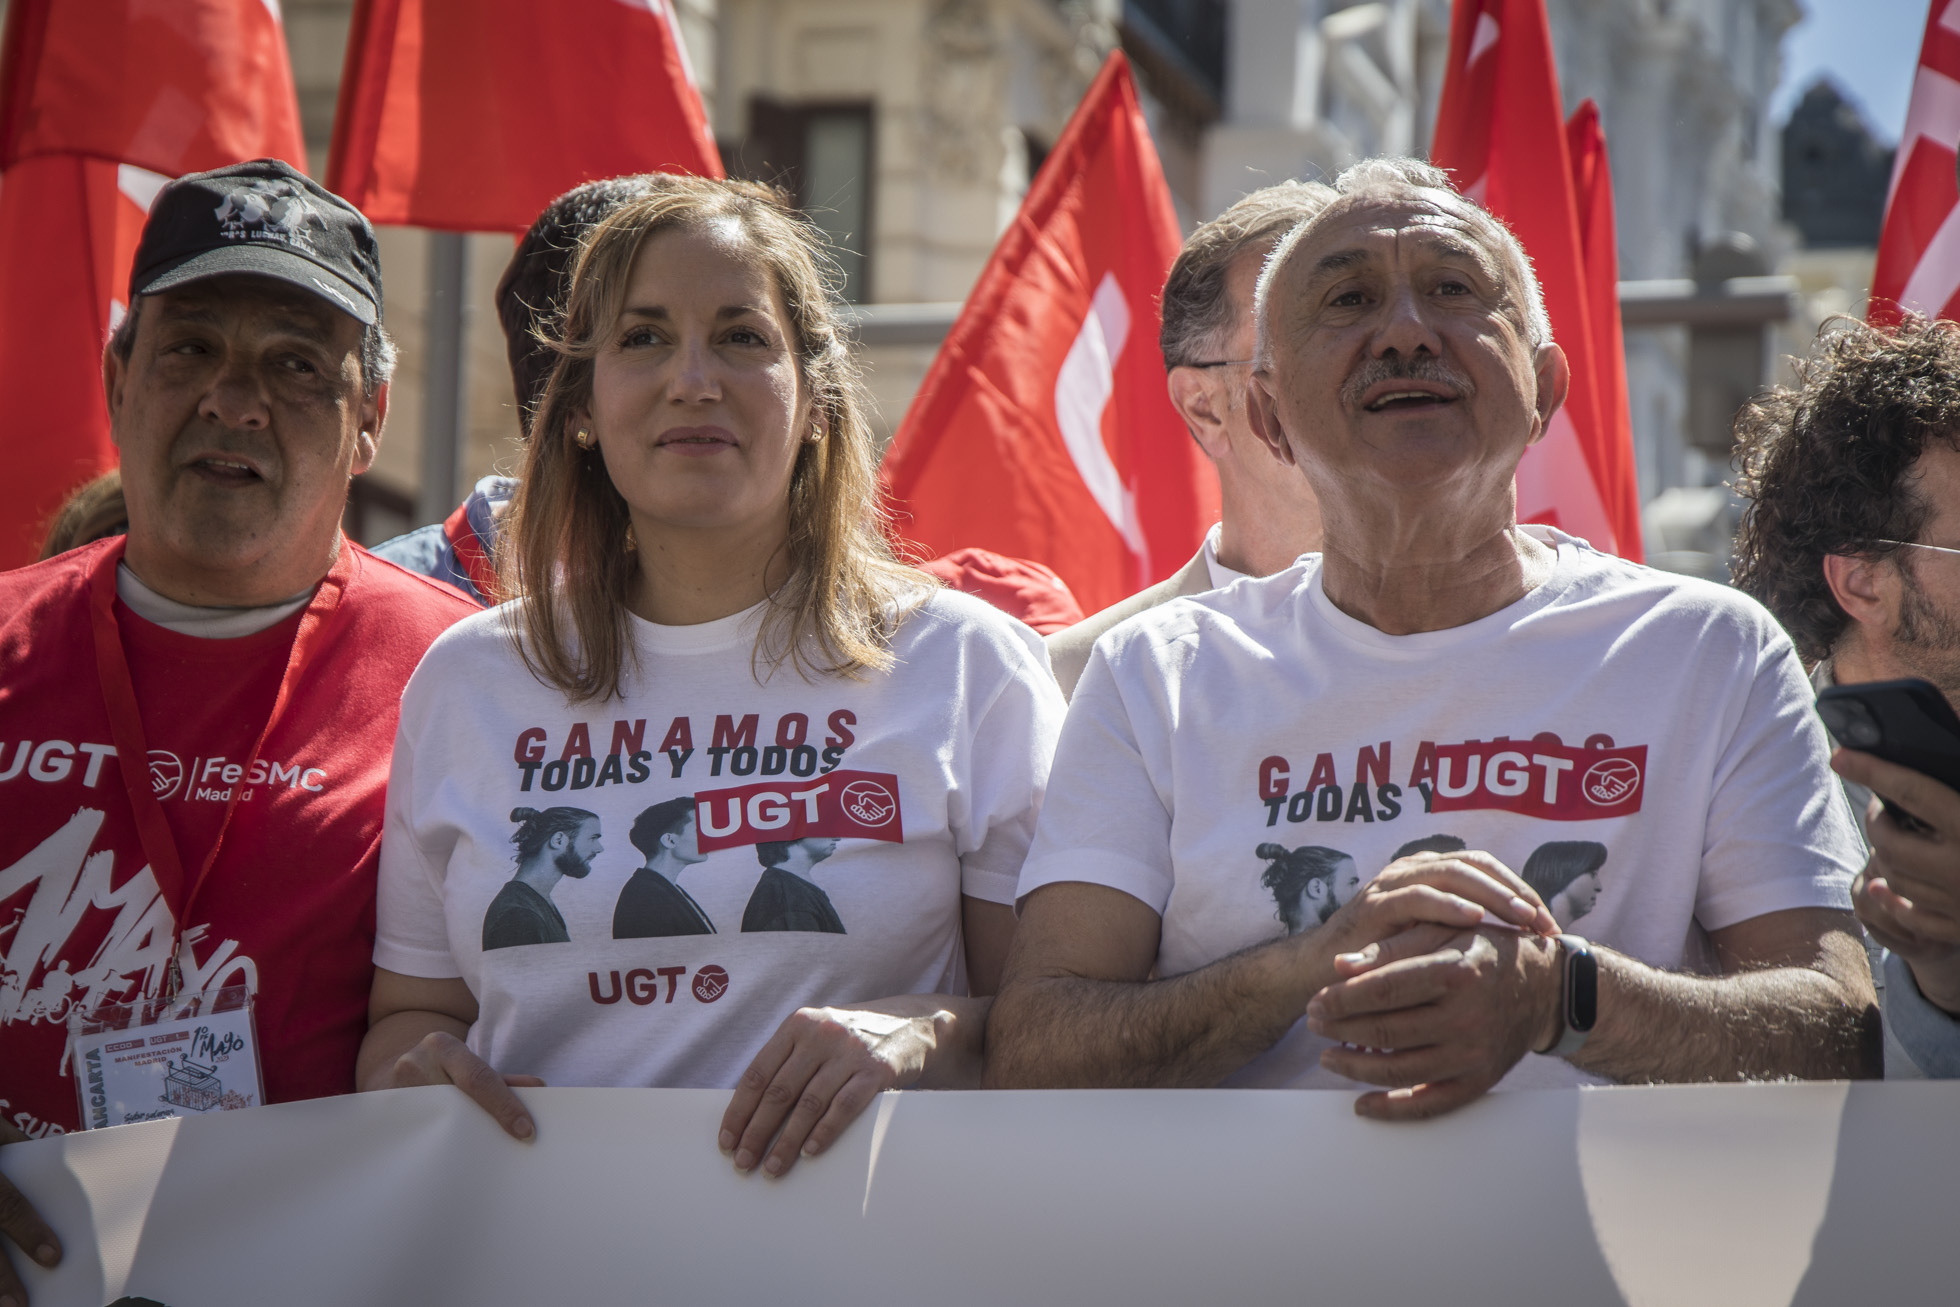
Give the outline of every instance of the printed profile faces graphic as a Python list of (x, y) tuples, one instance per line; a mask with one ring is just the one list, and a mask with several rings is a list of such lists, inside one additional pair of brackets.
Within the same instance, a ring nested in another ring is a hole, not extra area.
[(703, 852), (767, 842), (787, 842), (809, 837), (858, 838), (903, 843), (903, 825), (897, 778), (894, 774), (838, 770), (803, 780), (775, 781), (696, 793), (697, 847)]

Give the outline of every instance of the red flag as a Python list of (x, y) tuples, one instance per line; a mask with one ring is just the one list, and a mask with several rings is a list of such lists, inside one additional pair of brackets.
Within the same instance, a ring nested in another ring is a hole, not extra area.
[(130, 263), (148, 204), (169, 176), (271, 155), (305, 166), (304, 149), (283, 32), (267, 0), (17, 0), (9, 7), (4, 54), (0, 60), (0, 315), (0, 389), (10, 396), (11, 418), (0, 431), (0, 456), (10, 473), (0, 484), (0, 569), (34, 560), (48, 521), (73, 489), (116, 463), (99, 376), (103, 341), (124, 312)]
[[(1618, 290), (1617, 244), (1613, 190), (1607, 147), (1594, 100), (1585, 99), (1567, 124), (1588, 306), (1591, 317), (1595, 394), (1604, 437), (1601, 448), (1609, 457), (1602, 471), (1612, 479), (1600, 489), (1606, 504), (1638, 503), (1638, 481), (1634, 463), (1624, 341)], [(1645, 557), (1641, 535), (1636, 528), (1620, 541), (1622, 555), (1636, 562)]]
[(1960, 186), (1956, 185), (1957, 148), (1960, 144), (1960, 0), (1934, 0), (1930, 6), (1904, 132), (1898, 146), (1874, 272), (1873, 291), (1868, 316), (1875, 325), (1898, 321), (1901, 307), (1932, 317), (1960, 318)]
[(1041, 562), (1060, 574), (1087, 611), (1096, 611), (1175, 571), (1187, 561), (1218, 514), (1217, 479), (1169, 401), (1158, 342), (1159, 294), (1181, 244), (1180, 231), (1126, 61), (1112, 53), (1046, 161), (1011, 226), (1003, 234), (896, 434), (883, 466), (900, 532), (931, 556), (970, 546)]
[(0, 569), (23, 565), (37, 558), (47, 526), (69, 493), (116, 463), (101, 383), (101, 345), (124, 311), (128, 270), (148, 202), (165, 179), (142, 170), (68, 154), (29, 159), (7, 170), (0, 184), (0, 307), (0, 384), (11, 398), (3, 445), (8, 474), (0, 483)]
[(1452, 173), (1460, 188), (1511, 226), (1533, 261), (1557, 342), (1567, 355), (1572, 376), (1570, 394), (1542, 440), (1527, 451), (1518, 473), (1519, 519), (1552, 524), (1626, 557), (1640, 557), (1639, 505), (1625, 429), (1603, 419), (1600, 358), (1607, 345), (1596, 337), (1578, 202), (1543, 0), (1456, 0), (1433, 156), (1436, 163)]
[(173, 177), (268, 155), (306, 168), (301, 127), (285, 40), (275, 0), (15, 0), (8, 15), (5, 57), (0, 72), (0, 168), (40, 154), (68, 153), (127, 163)]
[(722, 168), (669, 0), (359, 0), (353, 20), (335, 125), (328, 187), (363, 209), (373, 222), (459, 230), (523, 231), (554, 197), (588, 180), (656, 170), (720, 177)]

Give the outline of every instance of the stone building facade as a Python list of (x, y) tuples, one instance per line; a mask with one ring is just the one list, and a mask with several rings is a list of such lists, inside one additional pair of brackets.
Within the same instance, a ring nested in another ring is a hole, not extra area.
[[(674, 0), (711, 120), (732, 170), (784, 182), (834, 237), (853, 297), (870, 306), (863, 360), (885, 432), (901, 417), (943, 330), (1106, 51), (1120, 43), (1133, 56), (1178, 213), (1188, 226), (1216, 213), (1246, 191), (1285, 177), (1325, 175), (1366, 154), (1426, 151), (1447, 51), (1449, 0)], [(1784, 32), (1800, 17), (1795, 0), (1547, 0), (1566, 104), (1596, 98), (1612, 150), (1624, 279), (1691, 278), (1700, 251), (1745, 235), (1769, 267), (1806, 257), (1779, 212), (1779, 137), (1767, 114)], [(407, 525), (420, 476), (429, 236), (399, 228), (382, 232), (389, 323), (403, 347), (386, 442), (360, 499), (359, 535), (375, 540)], [(1726, 469), (1689, 442), (1688, 343), (1681, 328), (1639, 328), (1628, 331), (1629, 377), (1643, 497), (1718, 482)], [(490, 293), (512, 246), (507, 234), (469, 237), (465, 416), (458, 485), (515, 461), (516, 418)], [(323, 175), (353, 0), (281, 0), (313, 170)], [(1830, 255), (1837, 299), (1847, 256)], [(1800, 345), (1801, 321), (1780, 342)]]

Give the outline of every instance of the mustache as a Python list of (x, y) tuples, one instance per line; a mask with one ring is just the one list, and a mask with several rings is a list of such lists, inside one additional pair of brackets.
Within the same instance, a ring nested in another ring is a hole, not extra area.
[(1439, 358), (1424, 354), (1405, 359), (1399, 355), (1367, 358), (1351, 372), (1341, 388), (1340, 397), (1345, 407), (1359, 408), (1368, 390), (1380, 383), (1393, 380), (1413, 380), (1446, 385), (1462, 399), (1470, 399), (1476, 392), (1475, 384), (1469, 376)]

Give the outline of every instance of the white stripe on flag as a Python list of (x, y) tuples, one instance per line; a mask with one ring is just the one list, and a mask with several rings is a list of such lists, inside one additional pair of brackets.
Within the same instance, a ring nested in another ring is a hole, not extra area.
[(1921, 254), (1899, 298), (1901, 307), (1936, 318), (1960, 288), (1960, 205), (1950, 210)]
[(119, 164), (117, 171), (118, 190), (147, 215), (159, 191), (172, 179), (167, 176), (129, 164)]
[(674, 8), (671, 0), (616, 0), (630, 8), (651, 13), (666, 24), (677, 51), (684, 75), (689, 86), (698, 91), (698, 85), (677, 13)]
[(1953, 151), (1960, 140), (1960, 82), (1930, 67), (1919, 65), (1910, 97), (1907, 122), (1895, 156), (1895, 165), (1888, 191), (1887, 205), (1889, 209), (1910, 156), (1919, 139), (1923, 137), (1945, 150)]
[(1065, 445), (1086, 487), (1135, 557), (1140, 574), (1148, 575), (1148, 547), (1140, 526), (1133, 495), (1109, 455), (1102, 436), (1102, 418), (1113, 392), (1115, 359), (1120, 356), (1131, 328), (1131, 314), (1122, 290), (1113, 273), (1106, 273), (1092, 299), (1091, 306), (1059, 372), (1055, 393), (1056, 419)]

